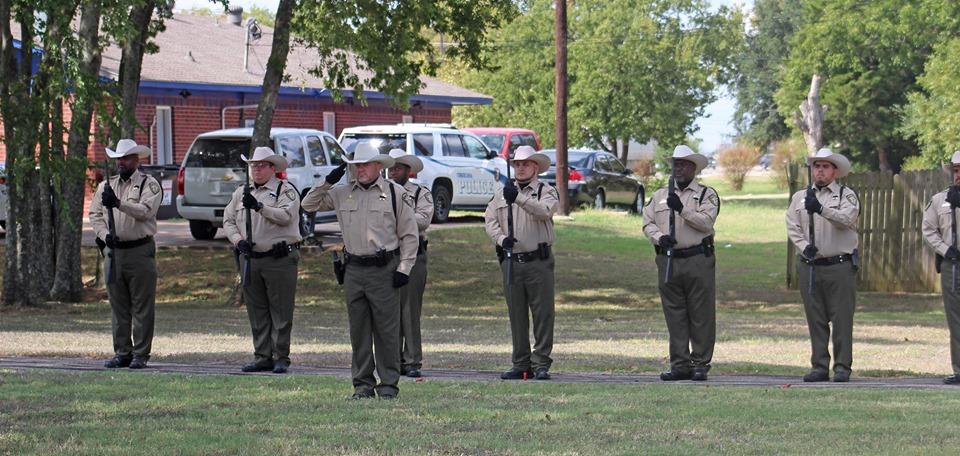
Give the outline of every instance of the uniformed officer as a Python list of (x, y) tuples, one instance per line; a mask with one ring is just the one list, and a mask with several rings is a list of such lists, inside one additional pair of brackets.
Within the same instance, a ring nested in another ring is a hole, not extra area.
[[(839, 184), (835, 179), (847, 176), (851, 163), (844, 157), (824, 147), (807, 160), (812, 169), (813, 186), (794, 194), (786, 214), (787, 235), (800, 253), (798, 259), (798, 280), (811, 339), (812, 353), (811, 360), (812, 370), (802, 378), (806, 382), (829, 381), (830, 354), (827, 347), (832, 332), (835, 382), (848, 382), (851, 373), (852, 353), (853, 319), (856, 299), (857, 237), (857, 220), (859, 212), (859, 200), (853, 189)], [(811, 217), (814, 225), (813, 244), (809, 236)]]
[(950, 334), (950, 344), (953, 375), (943, 378), (945, 384), (960, 384), (960, 292), (958, 288), (960, 284), (960, 264), (960, 251), (957, 247), (957, 209), (960, 205), (960, 150), (952, 155), (951, 163), (943, 167), (951, 174), (953, 183), (948, 189), (934, 195), (925, 210), (921, 229), (925, 242), (937, 255), (937, 270), (941, 275), (941, 285), (946, 318)]
[(416, 262), (410, 273), (410, 283), (400, 289), (401, 317), (401, 326), (400, 340), (401, 374), (413, 378), (420, 377), (423, 359), (420, 326), (423, 295), (427, 277), (427, 243), (426, 231), (430, 224), (434, 213), (433, 197), (430, 190), (409, 180), (414, 175), (423, 169), (422, 161), (416, 156), (399, 149), (392, 149), (389, 155), (395, 159), (395, 164), (388, 169), (388, 175), (391, 180), (405, 189), (412, 197), (416, 222), (419, 233), (419, 245)]
[[(344, 288), (349, 321), (352, 352), (353, 400), (376, 396), (385, 399), (397, 398), (400, 373), (400, 288), (408, 284), (417, 256), (418, 238), (412, 198), (402, 187), (381, 177), (382, 170), (394, 165), (394, 158), (380, 153), (367, 143), (360, 143), (354, 152), (354, 157), (330, 173), (323, 184), (314, 188), (303, 198), (302, 205), (306, 211), (321, 211), (336, 210), (344, 241)], [(343, 176), (348, 162), (355, 170), (356, 179), (346, 185), (334, 186)], [(374, 376), (374, 368), (380, 380), (378, 385)]]
[[(285, 180), (277, 178), (276, 174), (285, 171), (288, 161), (268, 147), (257, 147), (251, 158), (241, 157), (247, 163), (253, 188), (238, 187), (224, 211), (224, 231), (240, 256), (241, 270), (244, 262), (249, 261), (249, 274), (243, 287), (243, 294), (252, 330), (255, 360), (241, 367), (243, 372), (271, 371), (278, 374), (286, 373), (290, 365), (290, 346), (301, 237), (298, 226), (300, 205), (299, 196), (294, 186)], [(247, 213), (250, 218), (251, 233), (247, 232)]]
[[(550, 380), (551, 356), (553, 345), (555, 311), (554, 292), (554, 270), (555, 262), (552, 249), (555, 239), (552, 217), (558, 209), (559, 197), (555, 188), (538, 181), (537, 175), (550, 168), (550, 159), (545, 154), (537, 152), (531, 146), (519, 146), (510, 164), (515, 170), (516, 185), (512, 180), (497, 191), (485, 210), (485, 231), (495, 244), (503, 275), (504, 291), (507, 303), (512, 337), (512, 368), (501, 374), (501, 379), (521, 379), (531, 377), (540, 380)], [(505, 250), (512, 250), (512, 277), (507, 277)], [(531, 353), (529, 337), (529, 316), (532, 315), (535, 344)], [(509, 236), (508, 209), (511, 205), (513, 210), (513, 237)]]
[[(716, 327), (714, 227), (720, 208), (719, 195), (714, 189), (698, 183), (694, 178), (708, 165), (708, 159), (685, 145), (678, 145), (671, 158), (675, 185), (673, 194), (667, 187), (658, 189), (644, 209), (644, 233), (655, 246), (660, 297), (669, 335), (670, 370), (659, 375), (662, 381), (690, 380), (705, 381), (710, 368), (715, 343)], [(671, 235), (671, 211), (673, 215), (674, 229)]]
[[(97, 238), (97, 242), (114, 269), (115, 282), (106, 286), (112, 310), (112, 331), (115, 356), (104, 364), (109, 368), (128, 367), (132, 369), (143, 369), (150, 357), (154, 330), (155, 300), (157, 277), (155, 258), (156, 249), (153, 237), (157, 231), (156, 216), (163, 195), (160, 185), (155, 178), (138, 170), (140, 158), (150, 156), (150, 148), (136, 144), (132, 139), (120, 139), (115, 150), (106, 148), (107, 156), (116, 160), (118, 174), (110, 178), (108, 188), (103, 182), (98, 186), (91, 201), (88, 216)], [(113, 212), (115, 233), (110, 234), (108, 210)]]

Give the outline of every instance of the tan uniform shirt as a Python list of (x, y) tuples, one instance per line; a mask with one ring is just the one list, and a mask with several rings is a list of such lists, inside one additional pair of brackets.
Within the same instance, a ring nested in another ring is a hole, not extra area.
[[(559, 201), (557, 190), (549, 184), (541, 184), (535, 176), (528, 185), (520, 190), (517, 198), (513, 206), (513, 220), (515, 244), (513, 252), (522, 253), (535, 251), (540, 243), (554, 244), (555, 238), (553, 222), (552, 218), (558, 209)], [(501, 245), (508, 233), (507, 204), (503, 196), (503, 187), (499, 187), (493, 198), (488, 204), (485, 213), (485, 229), (487, 234), (496, 245)]]
[(946, 202), (947, 190), (934, 195), (924, 212), (921, 230), (925, 242), (929, 246), (939, 255), (944, 255), (949, 246), (953, 245), (952, 233), (953, 225), (951, 218), (951, 209), (950, 204)]
[[(121, 202), (119, 208), (114, 209), (114, 215), (116, 234), (120, 241), (132, 241), (155, 235), (157, 230), (156, 215), (162, 199), (163, 193), (160, 185), (155, 178), (136, 170), (129, 179), (124, 182), (119, 175), (112, 176), (110, 180), (111, 187)], [(107, 210), (102, 204), (102, 194), (105, 184), (101, 182), (95, 191), (89, 207), (88, 217), (96, 235), (100, 239), (105, 239), (108, 229), (108, 221)]]
[[(333, 186), (326, 182), (310, 190), (300, 203), (306, 211), (323, 211), (336, 210), (347, 252), (353, 255), (365, 256), (374, 255), (381, 249), (391, 251), (400, 248), (400, 263), (396, 271), (409, 275), (416, 260), (418, 245), (418, 231), (413, 206), (412, 195), (408, 195), (403, 188), (381, 177), (365, 190), (356, 180), (344, 185)], [(396, 216), (394, 216), (394, 204), (390, 201), (392, 185), (396, 199)]]
[[(677, 188), (676, 192), (683, 205), (683, 210), (675, 215), (675, 238), (677, 242), (675, 248), (680, 249), (691, 247), (702, 243), (703, 238), (714, 234), (714, 225), (719, 212), (720, 201), (717, 192), (713, 189), (702, 185), (694, 180), (683, 190)], [(654, 245), (658, 245), (661, 236), (670, 232), (669, 225), (670, 208), (667, 206), (668, 188), (664, 187), (655, 191), (650, 202), (644, 207), (644, 232)]]
[[(426, 187), (414, 183), (408, 180), (403, 187), (414, 199), (415, 218), (420, 238), (426, 240), (426, 231), (432, 220), (434, 212), (434, 206), (432, 193)], [(416, 194), (419, 188), (419, 195)]]
[[(851, 254), (858, 246), (857, 223), (859, 212), (859, 201), (855, 191), (846, 187), (841, 198), (841, 187), (836, 181), (821, 189), (814, 189), (823, 209), (821, 214), (814, 214), (815, 245), (818, 249), (817, 258), (830, 257), (845, 254)], [(801, 253), (809, 244), (809, 216), (804, 203), (807, 190), (803, 189), (794, 194), (786, 213), (786, 221), (788, 238)]]
[[(264, 206), (258, 211), (250, 210), (253, 244), (253, 251), (264, 252), (271, 250), (274, 244), (284, 241), (291, 245), (302, 240), (299, 229), (299, 219), (300, 201), (296, 190), (291, 184), (273, 177), (262, 186), (251, 188), (251, 194)], [(224, 211), (223, 227), (228, 238), (234, 245), (247, 238), (246, 223), (246, 212), (242, 203), (244, 187), (242, 186), (236, 189)]]

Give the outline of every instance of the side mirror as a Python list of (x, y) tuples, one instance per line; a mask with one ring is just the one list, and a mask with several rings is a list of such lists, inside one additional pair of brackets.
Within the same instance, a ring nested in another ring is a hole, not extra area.
[(493, 151), (488, 149), (487, 152), (486, 158), (489, 159), (493, 159), (497, 157), (498, 156), (497, 152)]
[(622, 173), (622, 175), (626, 176), (634, 174), (633, 173), (633, 171), (631, 169), (627, 168)]

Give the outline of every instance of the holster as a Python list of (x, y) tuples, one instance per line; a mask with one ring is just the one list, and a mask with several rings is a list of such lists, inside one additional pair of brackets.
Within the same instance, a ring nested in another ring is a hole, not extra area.
[(545, 260), (550, 258), (550, 245), (546, 243), (539, 243), (537, 249), (539, 256), (540, 260)]
[(855, 272), (859, 270), (860, 262), (859, 253), (858, 249), (854, 249), (851, 254), (851, 263), (852, 267)]
[(712, 235), (703, 238), (701, 242), (703, 249), (705, 257), (710, 257), (714, 255), (715, 251), (714, 239)]
[(942, 265), (943, 260), (944, 262), (945, 257), (939, 254), (936, 254), (935, 263), (935, 269), (938, 274), (941, 273)]
[(343, 285), (344, 281), (345, 270), (345, 266), (336, 252), (332, 252), (333, 260), (333, 268), (338, 285)]

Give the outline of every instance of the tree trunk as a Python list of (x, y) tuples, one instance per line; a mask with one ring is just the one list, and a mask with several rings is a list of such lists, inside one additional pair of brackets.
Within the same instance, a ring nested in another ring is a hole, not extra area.
[[(63, 172), (60, 177), (61, 201), (63, 205), (57, 217), (56, 274), (50, 292), (51, 299), (61, 301), (79, 301), (82, 297), (81, 241), (82, 237), (82, 212), (86, 181), (87, 154), (93, 110), (93, 96), (79, 96), (71, 108), (73, 113), (68, 142), (67, 152), (64, 158)], [(98, 33), (101, 14), (101, 7), (98, 1), (84, 3), (78, 35), (83, 45), (83, 53), (79, 68), (81, 76), (91, 83), (86, 87), (96, 87), (101, 63)]]
[(879, 171), (891, 171), (892, 169), (887, 152), (887, 148), (885, 144), (881, 144), (877, 146), (878, 161)]
[(819, 95), (821, 80), (820, 75), (814, 74), (811, 81), (811, 87), (806, 100), (801, 103), (799, 113), (795, 113), (794, 121), (800, 129), (803, 134), (810, 155), (815, 154), (819, 149), (823, 147), (822, 135), (823, 115), (827, 111), (827, 107), (819, 105)]
[(133, 7), (130, 13), (130, 23), (138, 32), (122, 45), (122, 55), (119, 73), (119, 81), (121, 85), (121, 103), (119, 107), (120, 119), (120, 138), (133, 138), (137, 126), (136, 111), (144, 52), (149, 32), (149, 27), (155, 7), (155, 1), (148, 1), (143, 4)]
[(271, 146), (269, 139), (273, 117), (277, 102), (279, 89), (282, 81), (290, 45), (290, 24), (296, 0), (280, 0), (277, 11), (271, 53), (268, 60), (256, 116), (251, 148), (262, 146)]
[(566, 0), (557, 0), (555, 11), (556, 66), (555, 83), (555, 125), (556, 147), (556, 183), (559, 196), (560, 212), (564, 215), (569, 215), (568, 186), (567, 113), (567, 11)]

